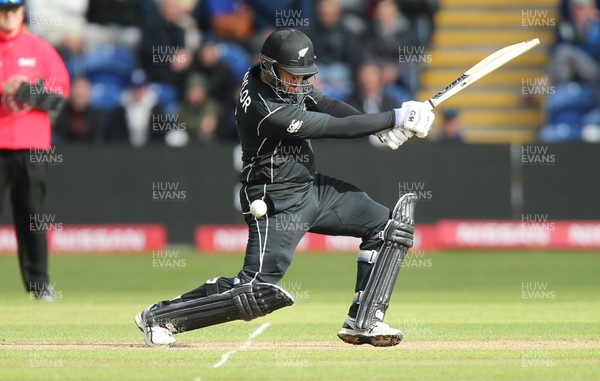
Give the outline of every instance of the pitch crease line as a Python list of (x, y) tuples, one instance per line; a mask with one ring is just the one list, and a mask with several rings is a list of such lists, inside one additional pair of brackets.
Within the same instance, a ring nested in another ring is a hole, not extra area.
[(247, 349), (251, 345), (253, 340), (261, 334), (269, 327), (270, 323), (266, 322), (259, 327), (253, 332), (249, 334), (247, 341), (238, 348), (225, 353), (222, 355), (221, 360), (213, 365), (213, 368), (218, 368), (223, 365), (227, 362), (230, 356), (240, 351)]

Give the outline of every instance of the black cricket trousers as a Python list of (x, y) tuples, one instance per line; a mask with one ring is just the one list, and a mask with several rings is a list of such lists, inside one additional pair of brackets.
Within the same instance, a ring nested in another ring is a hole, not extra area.
[(46, 172), (46, 165), (35, 158), (32, 161), (32, 155), (40, 155), (29, 150), (18, 150), (0, 149), (0, 212), (2, 212), (5, 190), (10, 189), (9, 196), (18, 246), (18, 257), (22, 278), (27, 291), (34, 291), (43, 289), (49, 280), (48, 273), (48, 261), (46, 230), (32, 229), (31, 221), (35, 221), (37, 217), (44, 213), (44, 201), (46, 190), (45, 182)]

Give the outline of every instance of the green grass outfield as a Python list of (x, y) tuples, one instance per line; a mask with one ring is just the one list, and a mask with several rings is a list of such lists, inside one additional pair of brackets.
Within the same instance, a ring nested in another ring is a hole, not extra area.
[[(355, 255), (298, 255), (281, 285), (296, 297), (297, 304), (253, 322), (235, 322), (177, 335), (179, 348), (147, 348), (132, 316), (152, 302), (176, 296), (217, 275), (234, 275), (241, 266), (242, 257), (238, 255), (216, 256), (173, 250), (169, 261), (158, 261), (150, 255), (52, 256), (51, 270), (60, 299), (54, 303), (32, 301), (22, 289), (15, 256), (0, 256), (0, 380), (185, 380), (189, 381), (238, 380), (600, 380), (600, 255), (591, 253), (509, 253), (497, 252), (443, 253), (409, 258), (399, 277), (386, 321), (404, 332), (405, 340), (393, 349), (345, 345), (336, 336), (351, 300), (355, 273)], [(261, 327), (265, 329), (250, 342), (248, 336)], [(227, 361), (220, 361), (229, 352)]]

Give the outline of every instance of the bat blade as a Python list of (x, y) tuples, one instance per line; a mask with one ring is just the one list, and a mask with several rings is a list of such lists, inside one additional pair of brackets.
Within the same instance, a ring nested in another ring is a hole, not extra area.
[(512, 60), (540, 44), (539, 38), (535, 38), (530, 40), (507, 46), (491, 54), (469, 69), (454, 81), (435, 95), (428, 99), (427, 103), (432, 109), (471, 85), (478, 80)]

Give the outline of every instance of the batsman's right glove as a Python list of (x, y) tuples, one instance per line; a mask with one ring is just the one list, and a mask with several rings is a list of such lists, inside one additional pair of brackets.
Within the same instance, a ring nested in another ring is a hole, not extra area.
[(393, 110), (395, 115), (394, 127), (379, 132), (375, 134), (382, 143), (395, 150), (407, 140), (416, 134), (420, 138), (426, 137), (433, 122), (435, 117), (429, 106), (422, 102), (409, 101), (403, 103), (401, 108), (397, 108)]
[(426, 137), (435, 118), (435, 116), (428, 105), (423, 102), (410, 101), (403, 103), (401, 108), (394, 109), (395, 115), (395, 128), (400, 126), (416, 133), (417, 137), (422, 138)]

